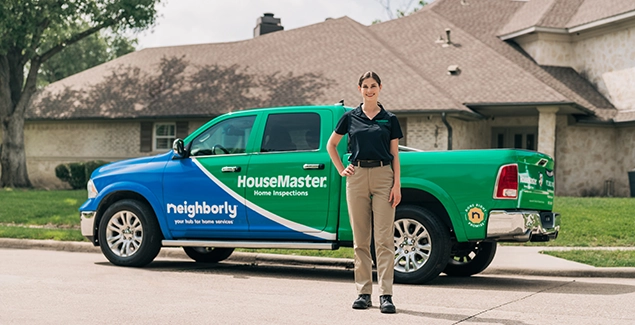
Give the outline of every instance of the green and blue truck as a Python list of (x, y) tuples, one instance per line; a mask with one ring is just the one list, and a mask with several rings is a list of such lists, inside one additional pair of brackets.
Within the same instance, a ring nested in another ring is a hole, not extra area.
[[(88, 200), (80, 207), (81, 231), (115, 265), (140, 267), (152, 262), (162, 247), (182, 247), (187, 255), (198, 262), (215, 263), (228, 258), (235, 248), (275, 248), (333, 250), (354, 245), (345, 196), (345, 179), (339, 175), (326, 150), (326, 143), (340, 117), (351, 108), (340, 104), (325, 106), (283, 107), (237, 111), (216, 117), (183, 139), (175, 139), (173, 150), (154, 156), (131, 159), (108, 164), (94, 171), (88, 183)], [(399, 283), (425, 283), (444, 273), (450, 276), (470, 276), (486, 269), (496, 254), (497, 242), (547, 241), (556, 238), (560, 227), (560, 215), (552, 211), (554, 195), (554, 160), (547, 155), (529, 150), (503, 149), (437, 151), (425, 152), (404, 147), (400, 150), (402, 199), (396, 210), (394, 239), (395, 247), (395, 281)], [(343, 140), (337, 148), (347, 161), (347, 141)]]

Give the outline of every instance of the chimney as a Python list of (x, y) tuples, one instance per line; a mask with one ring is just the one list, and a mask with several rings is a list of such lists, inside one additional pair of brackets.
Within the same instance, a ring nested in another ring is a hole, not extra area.
[(281, 24), (281, 18), (274, 18), (274, 13), (264, 13), (264, 15), (258, 18), (256, 27), (254, 29), (254, 38), (268, 33), (279, 31), (285, 29)]

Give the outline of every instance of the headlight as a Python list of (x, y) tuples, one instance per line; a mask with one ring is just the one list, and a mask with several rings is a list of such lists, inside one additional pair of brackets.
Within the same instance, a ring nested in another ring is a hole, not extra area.
[(92, 179), (88, 181), (87, 186), (88, 197), (89, 199), (94, 198), (98, 195), (98, 191), (95, 186), (92, 180)]

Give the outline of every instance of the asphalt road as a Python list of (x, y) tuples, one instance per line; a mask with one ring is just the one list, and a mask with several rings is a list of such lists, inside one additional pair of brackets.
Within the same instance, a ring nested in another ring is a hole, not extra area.
[[(112, 266), (101, 254), (41, 250), (2, 249), (0, 255), (0, 324), (288, 324), (574, 324), (635, 324), (635, 278), (582, 278), (497, 275), (482, 275), (469, 278), (451, 278), (442, 276), (428, 285), (395, 285), (393, 298), (399, 313), (392, 315), (381, 314), (377, 307), (362, 311), (350, 309), (355, 295), (352, 270), (342, 267), (318, 267), (228, 262), (211, 265), (204, 265), (177, 258), (159, 258), (145, 268), (127, 268)], [(376, 293), (372, 303), (379, 304)]]

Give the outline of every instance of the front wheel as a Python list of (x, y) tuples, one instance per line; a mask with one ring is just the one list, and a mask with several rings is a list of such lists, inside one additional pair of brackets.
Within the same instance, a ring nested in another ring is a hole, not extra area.
[(425, 283), (437, 278), (447, 264), (451, 246), (450, 241), (449, 229), (430, 211), (421, 207), (412, 205), (398, 206), (395, 217), (395, 230), (394, 234), (395, 256), (394, 262), (395, 282), (400, 283)]
[(449, 261), (443, 272), (449, 276), (465, 277), (480, 273), (488, 267), (492, 261), (495, 255), (497, 247), (497, 242), (490, 242), (482, 241), (477, 243), (472, 242), (460, 243), (455, 244), (452, 250), (451, 256)]
[(197, 262), (204, 263), (216, 263), (224, 260), (228, 258), (233, 252), (235, 248), (224, 248), (202, 247), (183, 247), (185, 253), (192, 259)]
[(134, 200), (121, 200), (111, 205), (105, 212), (100, 222), (98, 233), (99, 242), (101, 250), (105, 257), (113, 264), (121, 266), (129, 266), (138, 267), (147, 265), (157, 256), (160, 250), (161, 246), (162, 235), (153, 210), (144, 203)]

